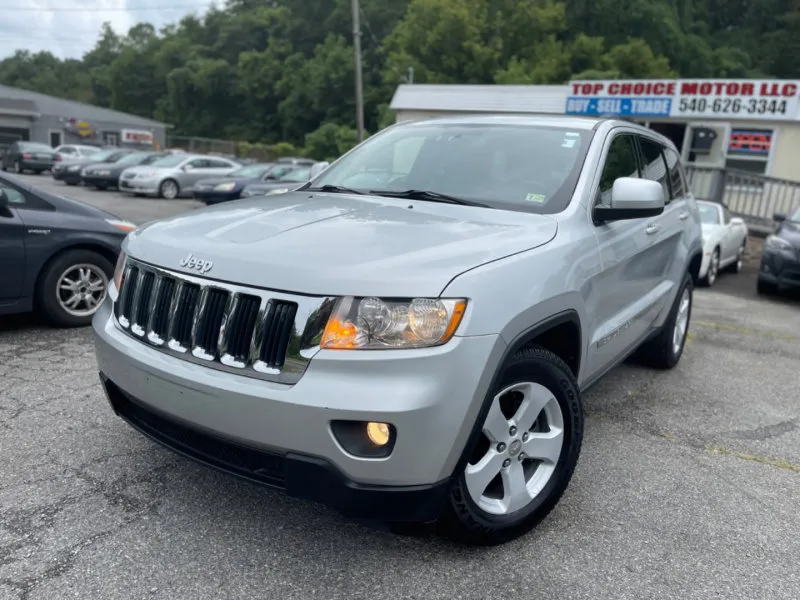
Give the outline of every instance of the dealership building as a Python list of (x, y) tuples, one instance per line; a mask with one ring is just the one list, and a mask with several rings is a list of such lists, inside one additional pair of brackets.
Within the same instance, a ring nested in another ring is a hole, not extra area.
[(400, 121), (469, 114), (541, 115), (546, 114), (618, 117), (645, 125), (669, 137), (681, 152), (685, 163), (699, 167), (729, 169), (800, 182), (798, 159), (800, 152), (800, 81), (772, 80), (616, 80), (612, 81), (575, 81), (565, 85), (443, 85), (409, 84), (399, 86), (390, 105)]
[(156, 121), (108, 109), (20, 89), (0, 85), (0, 150), (19, 140), (41, 142), (55, 147), (62, 144), (83, 144), (101, 146), (138, 147), (148, 149), (164, 147), (167, 125)]

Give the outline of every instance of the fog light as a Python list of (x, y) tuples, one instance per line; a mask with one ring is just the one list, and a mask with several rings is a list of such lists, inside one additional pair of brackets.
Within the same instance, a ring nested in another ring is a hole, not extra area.
[(390, 428), (386, 423), (376, 422), (369, 422), (366, 427), (367, 435), (371, 442), (377, 446), (384, 446), (390, 441)]

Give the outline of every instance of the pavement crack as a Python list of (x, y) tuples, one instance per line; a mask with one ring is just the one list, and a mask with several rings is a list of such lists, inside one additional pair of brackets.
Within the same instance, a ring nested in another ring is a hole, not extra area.
[(795, 430), (798, 428), (798, 418), (796, 418), (769, 425), (767, 425), (749, 430), (742, 430), (734, 431), (724, 434), (730, 437), (749, 440), (762, 441), (780, 436)]
[(800, 464), (794, 464), (782, 459), (778, 459), (745, 453), (719, 446), (708, 446), (704, 449), (710, 454), (715, 455), (725, 455), (734, 457), (743, 460), (769, 465), (777, 468), (791, 471), (800, 472)]

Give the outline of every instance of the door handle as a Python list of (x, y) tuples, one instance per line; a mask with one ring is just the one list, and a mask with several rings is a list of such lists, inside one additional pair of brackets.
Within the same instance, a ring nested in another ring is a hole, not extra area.
[(680, 220), (684, 220), (688, 219), (689, 215), (689, 213), (684, 211), (685, 212), (680, 213), (679, 218)]
[(645, 228), (645, 233), (648, 235), (653, 235), (660, 231), (660, 226), (656, 224), (650, 224)]

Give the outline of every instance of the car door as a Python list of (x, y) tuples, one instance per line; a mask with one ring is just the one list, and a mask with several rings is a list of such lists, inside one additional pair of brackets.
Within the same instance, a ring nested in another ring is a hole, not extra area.
[(25, 226), (15, 206), (24, 205), (24, 196), (20, 191), (4, 180), (0, 178), (0, 191), (4, 197), (0, 206), (0, 283), (0, 302), (15, 300), (21, 297), (25, 276)]
[(737, 254), (740, 242), (739, 237), (739, 233), (736, 228), (732, 223), (732, 216), (727, 207), (721, 206), (722, 218), (722, 222), (725, 229), (722, 243), (721, 260), (721, 266), (726, 266), (733, 261)]
[(651, 260), (653, 260), (653, 268), (658, 270), (659, 284), (662, 294), (658, 309), (663, 308), (664, 303), (670, 301), (675, 287), (680, 284), (683, 272), (682, 247), (684, 236), (684, 223), (689, 215), (685, 193), (673, 194), (669, 183), (669, 167), (666, 156), (667, 147), (655, 139), (639, 134), (638, 139), (643, 168), (643, 176), (660, 184), (664, 192), (665, 200), (664, 213), (652, 219), (658, 229), (653, 235), (654, 246), (651, 251)]
[[(591, 310), (593, 326), (589, 336), (588, 361), (589, 377), (599, 374), (614, 364), (620, 356), (633, 349), (645, 336), (655, 318), (663, 292), (660, 281), (663, 270), (663, 260), (658, 242), (656, 218), (641, 218), (593, 224), (601, 258), (601, 270), (593, 279)], [(612, 185), (620, 176), (640, 178), (642, 174), (636, 134), (628, 129), (616, 129), (606, 141), (599, 183), (596, 192), (594, 204), (610, 205)]]
[(210, 167), (210, 160), (203, 158), (196, 158), (188, 161), (184, 164), (183, 169), (179, 177), (180, 181), (180, 186), (182, 191), (192, 191), (197, 181), (213, 176)]

